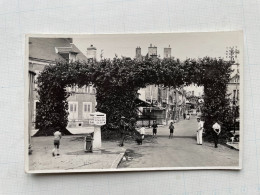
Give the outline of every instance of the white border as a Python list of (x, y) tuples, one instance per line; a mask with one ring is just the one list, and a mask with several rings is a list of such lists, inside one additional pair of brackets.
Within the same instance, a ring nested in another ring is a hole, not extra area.
[[(25, 56), (24, 75), (25, 81), (24, 85), (25, 89), (24, 88), (25, 93), (24, 98), (25, 113), (24, 120), (24, 132), (25, 136), (24, 141), (25, 150), (24, 156), (25, 154), (25, 172), (34, 174), (39, 173), (37, 174), (46, 173), (74, 173), (85, 172), (89, 173), (89, 172), (93, 173), (102, 172), (124, 172), (147, 171), (157, 171), (180, 170), (241, 170), (242, 168), (243, 149), (244, 133), (244, 125), (243, 123), (244, 119), (244, 115), (243, 111), (244, 103), (243, 99), (244, 97), (244, 65), (245, 61), (244, 54), (244, 35), (242, 30), (240, 31), (219, 31), (197, 32), (171, 32), (163, 33), (159, 32), (149, 33), (121, 33), (115, 34), (111, 33), (101, 34), (87, 34), (89, 33), (81, 34), (25, 34)], [(58, 38), (79, 38), (92, 35), (98, 36), (99, 35), (124, 35), (147, 34), (170, 34), (175, 33), (173, 34), (194, 33), (224, 33), (227, 32), (237, 32), (241, 39), (242, 48), (243, 62), (240, 66), (240, 94), (239, 92), (240, 100), (240, 132), (239, 155), (239, 166), (222, 166), (200, 167), (167, 167), (145, 168), (131, 168), (109, 169), (84, 169), (62, 170), (29, 170), (29, 164), (28, 145), (29, 147), (28, 138), (28, 96), (29, 96), (28, 92), (29, 86), (28, 88), (29, 60), (29, 37), (33, 37)], [(242, 36), (239, 34), (242, 33)]]

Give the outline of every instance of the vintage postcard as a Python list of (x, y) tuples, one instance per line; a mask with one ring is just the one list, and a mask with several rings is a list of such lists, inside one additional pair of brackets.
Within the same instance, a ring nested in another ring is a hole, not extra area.
[(103, 172), (118, 171), (179, 170), (204, 169), (229, 169), (238, 170), (242, 168), (243, 114), (243, 31), (229, 31), (225, 32), (117, 34), (101, 34), (97, 35), (85, 34), (31, 34), (26, 36), (25, 78), (25, 169), (27, 173)]

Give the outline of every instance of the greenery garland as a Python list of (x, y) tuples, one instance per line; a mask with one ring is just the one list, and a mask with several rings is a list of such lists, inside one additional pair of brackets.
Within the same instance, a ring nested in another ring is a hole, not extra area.
[(138, 95), (138, 90), (149, 85), (158, 85), (174, 88), (189, 85), (194, 83), (200, 86), (204, 86), (205, 101), (202, 112), (206, 122), (206, 129), (209, 130), (212, 123), (213, 119), (218, 119), (224, 123), (227, 123), (228, 115), (230, 114), (229, 101), (226, 94), (231, 72), (231, 62), (220, 59), (207, 57), (198, 59), (187, 59), (182, 62), (180, 60), (172, 58), (158, 59), (146, 59), (142, 61), (135, 59), (131, 60), (121, 59), (116, 57), (113, 59), (104, 59), (98, 62), (69, 62), (61, 61), (56, 63), (56, 65), (47, 65), (38, 77), (37, 83), (38, 83), (39, 106), (37, 109), (37, 118), (36, 122), (39, 129), (36, 135), (53, 135), (53, 132), (58, 128), (65, 134), (70, 134), (66, 129), (68, 122), (68, 106), (67, 99), (71, 93), (66, 92), (66, 87), (71, 87), (76, 85), (80, 87), (91, 84), (97, 89), (96, 97), (97, 103), (97, 110), (107, 114), (107, 124), (102, 130), (120, 133), (119, 122), (122, 115), (129, 120), (137, 117), (137, 106), (134, 101)]

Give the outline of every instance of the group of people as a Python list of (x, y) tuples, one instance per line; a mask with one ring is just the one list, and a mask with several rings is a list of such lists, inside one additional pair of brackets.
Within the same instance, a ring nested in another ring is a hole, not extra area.
[[(219, 135), (221, 132), (221, 127), (218, 121), (216, 120), (214, 120), (212, 128), (212, 133), (214, 141), (215, 147), (216, 149), (218, 146), (218, 141)], [(202, 121), (200, 117), (197, 117), (198, 126), (197, 131), (197, 136), (196, 134), (197, 139), (197, 143), (198, 145), (202, 145), (202, 137), (204, 130), (204, 121)], [(156, 122), (157, 121), (153, 121), (152, 127), (153, 129), (153, 138), (157, 138), (157, 130), (158, 126)], [(172, 139), (173, 138), (174, 126), (172, 121), (169, 126), (169, 127), (170, 132), (169, 139)], [(144, 132), (145, 128), (143, 126), (141, 129), (142, 134), (142, 138), (144, 138)]]
[[(154, 120), (152, 125), (153, 131), (153, 138), (157, 138), (157, 130), (158, 126), (155, 120)], [(174, 127), (173, 122), (171, 122), (169, 127), (170, 131), (169, 139), (173, 138)]]
[[(218, 138), (221, 131), (221, 127), (218, 121), (214, 119), (212, 129), (212, 133), (214, 141), (215, 147), (216, 149), (218, 146)], [(200, 120), (202, 119), (199, 117), (197, 117), (198, 126), (197, 131), (197, 143), (198, 145), (202, 145), (202, 135), (204, 131), (204, 122)]]
[[(54, 131), (54, 147), (52, 151), (52, 155), (55, 156), (57, 155), (58, 156), (60, 155), (59, 151), (60, 141), (62, 136), (60, 131), (58, 129), (55, 133)], [(214, 141), (215, 147), (216, 149), (218, 146), (218, 139), (219, 135), (221, 132), (221, 127), (218, 121), (216, 120), (212, 123), (214, 123), (212, 127), (212, 133)], [(202, 137), (204, 130), (204, 123), (201, 119), (200, 117), (197, 117), (198, 126), (197, 131), (197, 143), (198, 145), (202, 145)], [(153, 138), (157, 138), (157, 130), (158, 126), (156, 122), (157, 121), (153, 121), (152, 127), (153, 129)], [(138, 144), (142, 144), (142, 140), (144, 140), (145, 130), (145, 129), (143, 126), (139, 131), (141, 137), (138, 142)], [(169, 129), (170, 130), (169, 139), (171, 139), (173, 138), (174, 128), (173, 122), (170, 122)], [(120, 125), (120, 127), (125, 129), (125, 124), (123, 118), (121, 118)], [(122, 136), (121, 145), (122, 147), (125, 139), (125, 136)]]

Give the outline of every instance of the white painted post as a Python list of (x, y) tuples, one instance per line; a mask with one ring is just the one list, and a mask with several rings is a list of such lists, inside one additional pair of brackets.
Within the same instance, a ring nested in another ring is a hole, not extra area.
[(94, 133), (93, 140), (94, 138), (93, 143), (93, 148), (94, 150), (98, 150), (101, 149), (102, 144), (101, 139), (101, 126), (94, 125)]
[(101, 136), (101, 126), (105, 125), (106, 123), (106, 114), (99, 112), (94, 112), (96, 113), (92, 113), (89, 115), (93, 118), (93, 122), (92, 120), (91, 123), (94, 127), (93, 144), (93, 150), (98, 151), (100, 151), (102, 145)]

